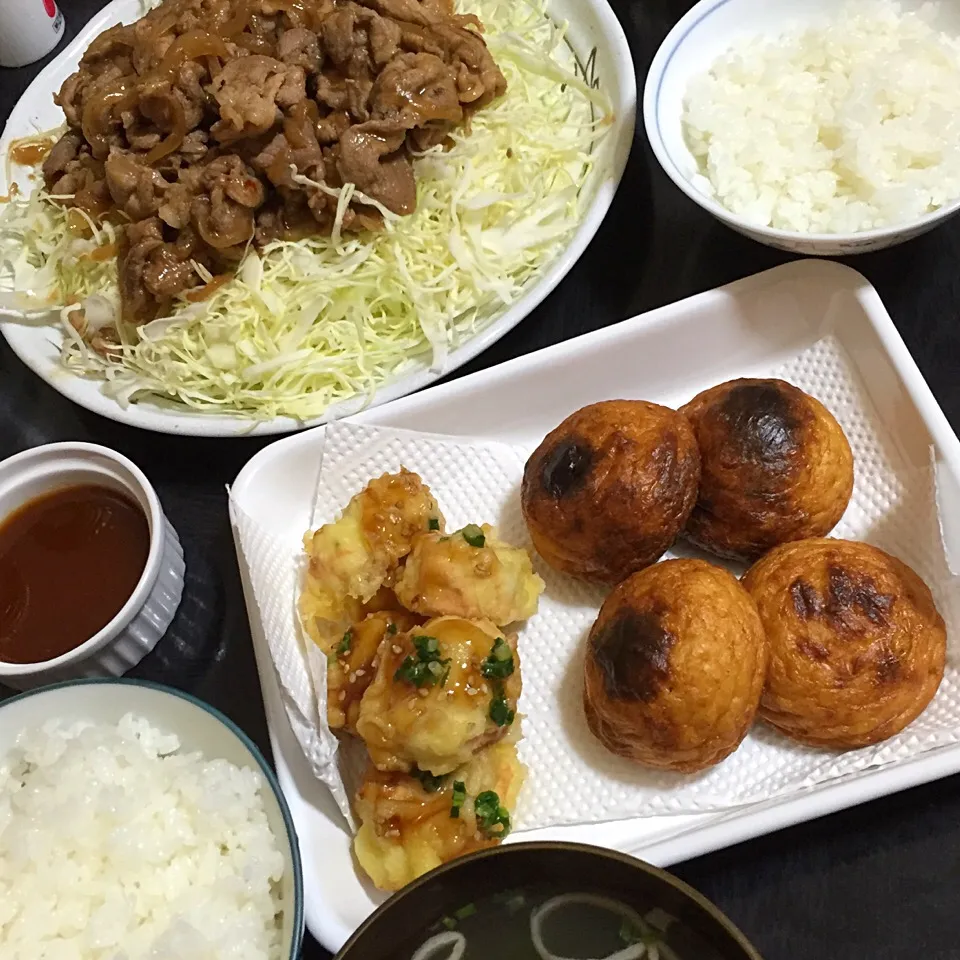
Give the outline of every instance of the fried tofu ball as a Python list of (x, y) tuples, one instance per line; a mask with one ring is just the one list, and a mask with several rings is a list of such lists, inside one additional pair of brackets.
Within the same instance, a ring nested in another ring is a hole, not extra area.
[(854, 465), (850, 446), (840, 425), (822, 403), (783, 380), (739, 379), (703, 391), (680, 410), (691, 422), (699, 446), (702, 472), (697, 503), (686, 525), (685, 536), (706, 550), (731, 559), (754, 560), (779, 543), (827, 535), (840, 520), (850, 500), (854, 482)]
[(378, 770), (407, 772), (414, 767), (435, 775), (445, 774), (467, 762), (480, 748), (503, 737), (513, 724), (521, 687), (519, 658), (514, 637), (508, 638), (490, 621), (475, 621), (454, 617), (443, 617), (429, 621), (381, 645), (375, 677), (362, 697), (356, 728)]
[(371, 481), (363, 491), (353, 497), (337, 522), (326, 524), (303, 539), (307, 563), (299, 605), (300, 618), (307, 634), (327, 655), (339, 643), (346, 629), (364, 615), (364, 604), (374, 599), (395, 570), (398, 563), (410, 551), (414, 536), (431, 528), (442, 529), (444, 521), (436, 500), (418, 475), (402, 469), (398, 474), (386, 474)]
[(358, 862), (379, 889), (396, 891), (438, 865), (479, 849), (497, 845), (509, 831), (509, 818), (525, 775), (513, 742), (502, 741), (481, 751), (466, 766), (443, 778), (383, 772), (371, 766), (355, 799), (355, 808), (361, 824), (353, 845)]
[(680, 533), (696, 500), (700, 471), (697, 443), (687, 419), (674, 410), (646, 401), (612, 400), (586, 406), (569, 417), (546, 437), (525, 465), (521, 495), (523, 513), (536, 550), (556, 570), (591, 581), (613, 584), (658, 560)]
[(524, 549), (510, 546), (498, 539), (492, 527), (472, 525), (450, 535), (434, 532), (418, 535), (394, 587), (398, 600), (408, 609), (427, 616), (451, 615), (471, 619), (486, 619), (501, 625), (528, 618), (536, 612), (539, 596), (545, 587), (542, 579), (534, 573), (529, 555)]
[(770, 660), (759, 715), (794, 740), (843, 750), (878, 743), (901, 731), (927, 707), (942, 681), (946, 654), (946, 630), (929, 588), (910, 567), (875, 547), (862, 543), (830, 539), (811, 539), (783, 545), (771, 551), (750, 569), (742, 582), (756, 602), (770, 644)]
[(603, 604), (588, 639), (583, 699), (586, 718), (591, 731), (612, 752), (650, 767), (695, 773), (719, 762), (739, 747), (757, 712), (766, 669), (767, 646), (760, 618), (751, 597), (728, 571), (700, 560), (668, 560), (636, 573), (613, 590)]
[(407, 631), (422, 622), (422, 618), (403, 610), (387, 610), (369, 614), (349, 629), (328, 656), (327, 673), (327, 724), (332, 730), (343, 729), (355, 733), (362, 696), (373, 680), (376, 672), (378, 650), (384, 639)]

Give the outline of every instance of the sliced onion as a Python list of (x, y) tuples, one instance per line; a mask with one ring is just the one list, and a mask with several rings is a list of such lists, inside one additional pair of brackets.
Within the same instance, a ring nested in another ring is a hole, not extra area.
[[(546, 919), (559, 908), (573, 904), (585, 904), (609, 911), (631, 921), (639, 932), (648, 926), (638, 913), (621, 902), (597, 895), (575, 893), (558, 896), (548, 900), (531, 913), (530, 922), (531, 935), (536, 951), (542, 960), (574, 960), (554, 953), (548, 949), (544, 942), (542, 927)], [(647, 945), (642, 941), (627, 946), (598, 960), (639, 960), (647, 950)]]
[(166, 99), (171, 109), (171, 115), (172, 126), (168, 135), (149, 151), (145, 158), (145, 162), (151, 165), (179, 149), (185, 138), (188, 130), (183, 106), (173, 93)]
[(116, 326), (118, 317), (116, 309), (109, 299), (100, 294), (92, 294), (84, 299), (83, 306), (88, 331), (96, 331), (108, 326)]
[(410, 960), (432, 960), (436, 952), (448, 946), (452, 949), (443, 960), (460, 960), (466, 950), (466, 939), (462, 933), (455, 931), (447, 931), (436, 935), (430, 938), (418, 948)]

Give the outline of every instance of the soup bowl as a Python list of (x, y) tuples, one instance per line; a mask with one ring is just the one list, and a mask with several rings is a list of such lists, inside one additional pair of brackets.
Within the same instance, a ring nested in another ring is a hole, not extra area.
[[(556, 842), (514, 843), (473, 853), (431, 871), (386, 901), (360, 926), (334, 960), (453, 960), (464, 955), (463, 939), (455, 937), (461, 926), (470, 951), (469, 923), (482, 925), (487, 952), (514, 944), (498, 941), (496, 931), (507, 929), (507, 916), (525, 910), (532, 918), (547, 897), (582, 894), (570, 901), (616, 901), (614, 924), (630, 916), (649, 917), (653, 928), (665, 926), (668, 949), (660, 954), (682, 960), (763, 960), (755, 948), (717, 907), (691, 887), (670, 874), (630, 856), (593, 846)], [(543, 910), (543, 939), (548, 941), (547, 910)], [(629, 956), (648, 956), (639, 946)], [(422, 948), (433, 937), (436, 949)], [(690, 952), (684, 952), (682, 942), (691, 944)], [(626, 960), (628, 950), (615, 954)], [(563, 939), (555, 945), (563, 951)], [(534, 948), (531, 932), (530, 956)], [(503, 918), (493, 915), (502, 909)], [(553, 949), (545, 956), (557, 956)]]

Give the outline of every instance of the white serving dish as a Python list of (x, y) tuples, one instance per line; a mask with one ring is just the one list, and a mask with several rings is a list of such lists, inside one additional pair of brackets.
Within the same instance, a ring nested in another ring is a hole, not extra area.
[(285, 860), (285, 870), (280, 886), (280, 897), (283, 908), (282, 937), (284, 960), (298, 960), (303, 934), (303, 889), (296, 830), (286, 803), (268, 763), (246, 734), (228, 718), (207, 704), (183, 692), (145, 681), (144, 680), (79, 680), (49, 686), (0, 703), (0, 757), (10, 749), (23, 729), (41, 726), (49, 720), (80, 721), (102, 724), (117, 724), (128, 712), (143, 718), (153, 726), (179, 738), (182, 752), (200, 752), (206, 760), (225, 759), (236, 766), (260, 772), (265, 780), (261, 793), (268, 822)]
[[(726, 209), (707, 193), (708, 184), (684, 140), (682, 125), (683, 102), (690, 79), (703, 72), (735, 43), (754, 36), (776, 36), (790, 25), (808, 23), (836, 12), (837, 0), (700, 0), (684, 15), (666, 37), (653, 60), (645, 84), (642, 109), (647, 135), (658, 161), (676, 185), (697, 204), (736, 231), (769, 246), (805, 255), (838, 256), (862, 253), (897, 245), (931, 230), (960, 211), (960, 198), (912, 222), (851, 234), (803, 234), (758, 225)], [(940, 3), (939, 27), (960, 37), (960, 4)], [(924, 5), (924, 0), (900, 0), (903, 11), (916, 10)]]
[[(832, 332), (855, 365), (875, 407), (911, 464), (927, 467), (931, 445), (936, 451), (945, 540), (951, 556), (960, 556), (960, 445), (872, 287), (855, 271), (831, 262), (799, 261), (634, 318), (362, 414), (357, 420), (405, 428), (533, 445), (579, 405), (614, 396), (639, 397), (675, 406), (705, 387), (737, 376), (764, 375)], [(657, 817), (521, 832), (516, 838), (583, 841), (635, 854), (657, 865), (666, 865), (960, 770), (960, 747), (932, 752), (842, 781), (819, 786), (800, 796), (714, 813)], [(307, 925), (318, 940), (335, 952), (380, 898), (357, 875), (340, 815), (325, 787), (315, 780), (287, 721), (245, 563), (237, 546), (278, 776), (300, 834), (307, 898)], [(248, 463), (232, 488), (237, 505), (260, 526), (283, 538), (299, 538), (309, 525), (323, 436), (320, 428), (269, 446)]]
[(130, 459), (107, 447), (81, 442), (64, 442), (37, 446), (0, 461), (0, 522), (29, 501), (63, 487), (86, 484), (105, 487), (127, 495), (140, 506), (147, 520), (150, 538), (148, 554), (144, 570), (131, 596), (110, 622), (86, 642), (54, 659), (28, 664), (0, 662), (0, 682), (21, 690), (43, 684), (83, 677), (120, 676), (134, 667), (155, 647), (172, 622), (182, 596), (185, 566), (179, 537), (163, 511), (157, 493), (141, 470)]
[[(432, 383), (471, 360), (510, 331), (550, 293), (577, 262), (598, 229), (614, 197), (632, 145), (637, 106), (635, 71), (626, 36), (606, 0), (549, 0), (549, 11), (557, 22), (569, 21), (568, 42), (610, 99), (614, 118), (600, 145), (586, 188), (590, 196), (582, 222), (565, 250), (519, 300), (493, 317), (477, 335), (450, 353), (444, 369), (432, 369), (426, 361), (416, 363), (411, 372), (379, 389), (371, 402), (374, 406), (396, 399)], [(123, 406), (102, 392), (100, 382), (71, 375), (59, 362), (60, 330), (45, 323), (17, 321), (0, 317), (0, 331), (14, 351), (31, 370), (70, 400), (91, 411), (120, 422), (163, 433), (202, 436), (247, 436), (286, 433), (339, 417), (358, 408), (354, 399), (307, 423), (288, 418), (259, 422), (244, 417), (184, 412), (171, 407), (145, 401)], [(93, 18), (55, 60), (41, 71), (12, 110), (0, 141), (0, 156), (5, 157), (12, 140), (60, 126), (65, 118), (51, 98), (77, 66), (83, 51), (100, 32), (118, 22), (131, 22), (144, 14), (142, 0), (112, 0)], [(31, 188), (23, 169), (14, 177), (24, 191)], [(8, 190), (0, 181), (0, 193)]]

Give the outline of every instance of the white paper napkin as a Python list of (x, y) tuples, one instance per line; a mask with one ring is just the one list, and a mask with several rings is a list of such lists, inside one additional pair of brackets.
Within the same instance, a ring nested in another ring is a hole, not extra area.
[[(519, 751), (530, 772), (515, 819), (519, 829), (662, 814), (712, 811), (775, 798), (960, 741), (960, 679), (956, 643), (951, 641), (945, 679), (931, 707), (902, 734), (878, 746), (842, 753), (796, 745), (765, 726), (757, 724), (737, 752), (715, 768), (696, 776), (650, 771), (609, 754), (588, 732), (581, 705), (582, 651), (605, 591), (554, 572), (534, 555), (537, 570), (547, 584), (538, 612), (521, 631), (523, 739)], [(842, 424), (855, 456), (856, 478), (853, 500), (833, 536), (868, 541), (904, 559), (932, 586), (952, 638), (960, 625), (960, 588), (947, 563), (941, 537), (933, 470), (911, 467), (877, 417), (848, 360), (834, 338), (826, 338), (771, 375), (781, 376), (822, 400)], [(335, 519), (351, 497), (373, 477), (405, 467), (420, 474), (436, 496), (452, 529), (470, 522), (493, 522), (508, 542), (531, 547), (520, 510), (519, 488), (528, 448), (404, 431), (372, 425), (342, 423), (328, 425), (314, 508), (314, 526)], [(307, 655), (313, 646), (301, 636), (294, 609), (300, 574), (301, 543), (281, 542), (259, 528), (233, 504), (232, 508), (264, 628), (284, 693), (290, 723), (317, 776), (328, 784), (348, 818), (348, 787), (336, 758), (336, 739), (325, 726), (325, 658)], [(692, 554), (681, 543), (671, 555)]]

